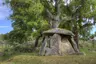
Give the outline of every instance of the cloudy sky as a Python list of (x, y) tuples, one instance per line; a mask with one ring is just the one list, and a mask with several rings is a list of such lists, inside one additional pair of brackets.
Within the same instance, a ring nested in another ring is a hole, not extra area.
[(4, 0), (0, 0), (0, 34), (4, 33), (2, 34), (4, 34), (11, 31), (12, 30), (11, 23), (11, 22), (8, 18), (9, 16), (12, 12), (9, 7), (8, 9), (8, 6), (2, 5), (3, 1)]

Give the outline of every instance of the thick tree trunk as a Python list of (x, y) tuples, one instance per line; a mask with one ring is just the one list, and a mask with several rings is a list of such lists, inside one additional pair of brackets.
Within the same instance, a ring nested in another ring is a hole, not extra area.
[[(52, 14), (52, 12), (48, 9), (46, 9), (47, 15), (48, 13), (49, 20), (48, 20), (51, 28), (58, 28), (58, 27), (60, 23), (60, 19), (61, 11), (59, 10), (61, 10), (60, 6), (61, 6), (60, 0), (54, 0), (55, 5), (54, 6), (55, 11), (54, 9), (55, 13), (56, 14)], [(49, 4), (50, 4), (50, 3), (49, 2)]]
[(59, 21), (53, 21), (52, 24), (52, 28), (58, 28), (59, 24), (60, 24)]

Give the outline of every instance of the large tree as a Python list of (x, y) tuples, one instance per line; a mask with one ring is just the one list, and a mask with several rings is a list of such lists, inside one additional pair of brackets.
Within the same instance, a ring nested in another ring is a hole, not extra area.
[(83, 0), (68, 0), (71, 2), (67, 3), (66, 1), (67, 5), (66, 3), (65, 7), (63, 7), (64, 11), (65, 14), (70, 18), (72, 19), (67, 21), (68, 22), (61, 23), (61, 27), (65, 28), (70, 27), (68, 28), (69, 30), (70, 28), (71, 32), (72, 30), (75, 35), (75, 37), (74, 38), (78, 46), (79, 49), (78, 41), (79, 35), (82, 36), (84, 36), (86, 34), (90, 34), (91, 27), (96, 23), (96, 21), (94, 21), (95, 13), (94, 14), (96, 7), (95, 9), (96, 4), (95, 6), (96, 1), (94, 0), (90, 0), (92, 1), (86, 0), (87, 1)]
[[(46, 20), (44, 20), (42, 16), (43, 8), (44, 8), (42, 4), (41, 4), (39, 0), (34, 1), (36, 0), (26, 0), (28, 1), (24, 0), (26, 1), (22, 0), (12, 0), (10, 1), (6, 0), (7, 2), (7, 4), (9, 4), (11, 9), (13, 12), (11, 16), (10, 17), (12, 21), (12, 25), (14, 30), (9, 33), (10, 39), (14, 41), (17, 41), (22, 42), (20, 41), (24, 42), (26, 40), (27, 41), (28, 40), (28, 36), (30, 36), (32, 34), (33, 37), (36, 37), (36, 41), (34, 42), (36, 42), (35, 46), (37, 46), (38, 40), (42, 35), (42, 31), (46, 30), (48, 28), (48, 24)], [(21, 35), (23, 36), (20, 36)], [(14, 39), (11, 39), (12, 38)]]
[(17, 28), (21, 30), (21, 31), (24, 30), (24, 33), (22, 34), (26, 34), (27, 31), (27, 34), (31, 34), (31, 30), (34, 34), (34, 31), (36, 36), (37, 36), (35, 43), (36, 42), (35, 46), (37, 46), (39, 38), (42, 36), (42, 32), (45, 30), (49, 29), (49, 27), (52, 28), (57, 28), (59, 27), (68, 29), (72, 31), (75, 35), (75, 37), (74, 38), (78, 46), (78, 35), (82, 33), (79, 32), (82, 31), (83, 29), (85, 34), (86, 32), (84, 29), (87, 27), (91, 27), (94, 23), (95, 25), (95, 21), (90, 21), (91, 18), (95, 19), (96, 14), (95, 13), (95, 5), (96, 1), (94, 0), (90, 0), (92, 1), (86, 0), (87, 1), (83, 0), (25, 0), (27, 1), (21, 0), (12, 0), (8, 3), (10, 3), (10, 6), (13, 11), (13, 15), (12, 13), (11, 18), (13, 20), (13, 24), (14, 30), (17, 30)]

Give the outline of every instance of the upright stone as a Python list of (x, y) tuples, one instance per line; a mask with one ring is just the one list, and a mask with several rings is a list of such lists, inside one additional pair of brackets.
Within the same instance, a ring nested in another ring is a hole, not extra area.
[(51, 39), (50, 43), (52, 43), (51, 46), (51, 50), (50, 54), (53, 55), (60, 55), (60, 46), (59, 46), (61, 43), (61, 36), (57, 34), (54, 34)]

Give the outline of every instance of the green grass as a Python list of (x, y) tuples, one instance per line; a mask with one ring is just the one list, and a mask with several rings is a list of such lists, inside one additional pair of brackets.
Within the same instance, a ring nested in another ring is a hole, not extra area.
[(7, 57), (6, 56), (2, 58), (0, 56), (0, 64), (96, 64), (96, 51), (94, 52), (91, 50), (96, 50), (96, 47), (93, 49), (90, 44), (90, 46), (86, 45), (86, 47), (84, 43), (84, 47), (80, 48), (80, 52), (81, 51), (85, 53), (85, 55), (74, 55), (60, 56), (39, 56), (35, 53), (18, 53), (11, 56)]
[(14, 55), (6, 59), (1, 60), (0, 63), (1, 64), (96, 64), (96, 52), (89, 52), (89, 54), (86, 48), (87, 54), (85, 51), (86, 55), (74, 55), (60, 56), (37, 56), (36, 53), (23, 53)]
[(90, 55), (82, 56), (71, 55), (69, 56), (34, 56), (30, 54), (24, 54), (20, 55), (17, 55), (10, 58), (4, 61), (1, 61), (0, 64), (96, 64), (96, 55), (92, 55), (88, 56)]

